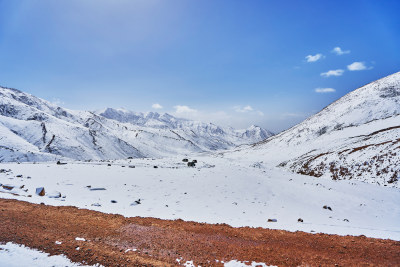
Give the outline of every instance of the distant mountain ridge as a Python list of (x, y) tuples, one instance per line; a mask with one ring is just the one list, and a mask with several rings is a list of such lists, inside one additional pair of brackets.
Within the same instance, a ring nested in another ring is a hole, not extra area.
[[(134, 125), (163, 129), (170, 129), (187, 131), (189, 129), (197, 135), (206, 135), (214, 136), (224, 135), (241, 139), (242, 139), (246, 142), (249, 142), (245, 140), (251, 140), (251, 143), (258, 142), (255, 140), (263, 140), (273, 135), (273, 133), (258, 126), (252, 125), (248, 129), (240, 130), (236, 130), (230, 127), (228, 128), (224, 128), (211, 123), (207, 123), (180, 118), (175, 117), (167, 113), (161, 114), (154, 112), (147, 112), (147, 113), (128, 111), (130, 110), (108, 108), (104, 110), (96, 112), (97, 114), (109, 119), (117, 120), (117, 121), (125, 123), (130, 123)], [(244, 144), (238, 140), (234, 142), (238, 144)]]
[(57, 158), (84, 160), (116, 159), (130, 157), (160, 157), (181, 154), (228, 149), (239, 145), (255, 143), (272, 135), (272, 133), (254, 125), (246, 130), (234, 130), (230, 128), (222, 128), (214, 124), (198, 122), (174, 117), (168, 114), (148, 113), (140, 113), (109, 108), (101, 112), (78, 111), (66, 109), (59, 106), (16, 89), (0, 87), (0, 161), (38, 161), (53, 160)]

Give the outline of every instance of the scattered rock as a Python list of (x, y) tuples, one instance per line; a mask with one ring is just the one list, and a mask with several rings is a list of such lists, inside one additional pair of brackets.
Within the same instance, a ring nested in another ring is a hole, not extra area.
[(325, 206), (324, 204), (323, 209), (327, 209), (331, 211), (332, 211), (332, 208), (326, 205)]
[(90, 206), (101, 207), (101, 204), (97, 203), (93, 203), (94, 204), (90, 204), (92, 205)]
[(277, 222), (277, 219), (268, 219), (268, 222)]
[(129, 168), (135, 168), (135, 166), (131, 165), (130, 164)]
[(350, 221), (347, 219), (343, 219), (343, 221), (348, 222)]
[(43, 196), (45, 195), (45, 191), (44, 187), (38, 187), (40, 188), (36, 188), (36, 195)]
[(16, 175), (17, 178), (22, 178), (24, 176), (22, 175)]
[(56, 164), (59, 165), (66, 165), (68, 163), (63, 163), (59, 161), (58, 160)]
[(195, 159), (191, 161), (194, 163), (197, 163), (197, 160)]
[(182, 159), (182, 162), (188, 162), (188, 160), (189, 159), (186, 158)]
[(49, 194), (48, 195), (49, 198), (61, 198), (61, 193), (57, 191), (54, 191)]
[(107, 190), (105, 188), (90, 188), (90, 191), (98, 191)]
[(107, 164), (107, 166), (111, 166), (111, 164)]
[(115, 200), (111, 200), (111, 203), (117, 203), (117, 201)]
[(139, 199), (130, 204), (130, 206), (135, 206), (141, 204), (141, 199)]
[(11, 190), (15, 187), (12, 185), (2, 185), (3, 188), (7, 190)]
[(133, 159), (133, 157), (129, 157), (126, 159)]
[(188, 162), (187, 165), (189, 167), (195, 167), (196, 166), (194, 162)]

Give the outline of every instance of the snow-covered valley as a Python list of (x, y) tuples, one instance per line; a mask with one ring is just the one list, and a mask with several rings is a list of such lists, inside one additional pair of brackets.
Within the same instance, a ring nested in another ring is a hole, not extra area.
[[(400, 136), (400, 73), (396, 73), (351, 92), (301, 123), (275, 136), (262, 128), (253, 126), (246, 130), (236, 130), (205, 123), (176, 118), (168, 114), (148, 113), (137, 113), (120, 109), (110, 109), (94, 112), (68, 110), (14, 89), (0, 88), (1, 101), (0, 110), (0, 197), (51, 205), (69, 205), (109, 213), (117, 213), (128, 217), (139, 216), (213, 223), (224, 223), (234, 226), (246, 226), (343, 235), (359, 235), (400, 240), (400, 202), (399, 175), (400, 153), (398, 153)], [(191, 166), (184, 160), (198, 160)]]
[[(400, 241), (400, 208), (398, 204), (400, 200), (400, 190), (396, 188), (389, 188), (356, 181), (336, 181), (325, 178), (318, 178), (290, 173), (266, 163), (247, 160), (235, 161), (219, 156), (196, 155), (197, 164), (195, 168), (187, 167), (181, 157), (158, 159), (139, 159), (93, 162), (70, 162), (65, 165), (58, 165), (54, 162), (42, 163), (1, 163), (0, 167), (5, 170), (0, 175), (0, 182), (4, 185), (0, 193), (2, 198), (13, 198), (26, 201), (51, 205), (70, 205), (103, 212), (121, 214), (125, 216), (140, 216), (214, 223), (226, 223), (233, 226), (243, 226), (262, 227), (292, 231), (319, 232), (344, 235), (365, 235), (369, 237), (388, 238)], [(40, 187), (45, 187), (45, 196), (38, 196), (35, 190)], [(277, 220), (269, 223), (268, 219)]]

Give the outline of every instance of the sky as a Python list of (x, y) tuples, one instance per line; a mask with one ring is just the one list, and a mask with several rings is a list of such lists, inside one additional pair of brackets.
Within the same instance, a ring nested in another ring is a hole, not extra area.
[(19, 89), (71, 109), (98, 110), (109, 107), (145, 112), (152, 111), (239, 128), (246, 128), (253, 124), (278, 132), (291, 127), (347, 93), (365, 84), (396, 72), (400, 71), (400, 1), (378, 0), (317, 1), (227, 0), (59, 0), (0, 0), (0, 85)]

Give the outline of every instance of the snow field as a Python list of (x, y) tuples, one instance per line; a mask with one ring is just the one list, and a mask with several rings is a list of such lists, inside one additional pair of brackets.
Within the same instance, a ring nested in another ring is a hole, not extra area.
[[(308, 232), (347, 235), (363, 235), (371, 237), (400, 240), (400, 209), (398, 205), (400, 198), (400, 190), (396, 188), (387, 188), (356, 181), (334, 181), (329, 179), (304, 176), (286, 172), (264, 163), (244, 161), (237, 162), (219, 157), (203, 156), (195, 157), (199, 162), (195, 168), (189, 168), (179, 158), (122, 160), (113, 162), (108, 167), (108, 162), (71, 162), (66, 165), (58, 165), (54, 163), (24, 164), (4, 163), (0, 164), (1, 169), (11, 169), (12, 173), (0, 173), (0, 183), (16, 186), (10, 191), (1, 187), (0, 197), (5, 198), (13, 198), (36, 203), (44, 203), (50, 205), (70, 205), (110, 213), (121, 214), (128, 217), (139, 216), (213, 223), (226, 223), (235, 227), (245, 226)], [(37, 187), (45, 187), (46, 195), (42, 197), (34, 194)], [(61, 192), (61, 198), (49, 198), (57, 192)], [(324, 205), (329, 206), (333, 210), (323, 209)], [(275, 218), (278, 222), (267, 222)], [(304, 222), (297, 222), (300, 217)], [(17, 196), (9, 193), (21, 194)]]

